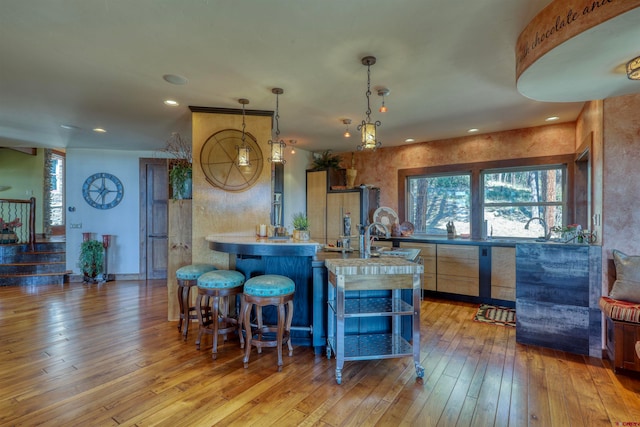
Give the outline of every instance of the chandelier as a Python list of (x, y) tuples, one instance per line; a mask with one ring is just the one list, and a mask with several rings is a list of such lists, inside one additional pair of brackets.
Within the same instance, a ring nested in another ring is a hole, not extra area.
[(242, 141), (240, 146), (236, 146), (237, 150), (237, 162), (238, 166), (250, 166), (250, 147), (245, 144), (245, 105), (249, 104), (249, 100), (242, 98), (237, 101), (242, 105), (242, 134), (241, 141)]
[(284, 93), (283, 89), (279, 88), (273, 88), (272, 93), (276, 95), (275, 125), (275, 137), (273, 140), (269, 140), (268, 143), (271, 147), (271, 156), (268, 160), (274, 163), (286, 163), (284, 156), (284, 148), (286, 147), (286, 143), (282, 140), (279, 140), (280, 131), (279, 128), (279, 95)]
[(365, 150), (363, 149), (374, 150), (381, 146), (381, 142), (377, 140), (377, 134), (376, 136), (377, 127), (381, 125), (380, 121), (371, 122), (370, 113), (371, 115), (370, 100), (371, 91), (370, 88), (370, 67), (376, 63), (376, 58), (372, 56), (367, 56), (362, 59), (362, 64), (367, 66), (367, 86), (366, 97), (367, 101), (366, 120), (363, 120), (357, 129), (361, 132), (361, 144), (356, 148), (360, 151)]

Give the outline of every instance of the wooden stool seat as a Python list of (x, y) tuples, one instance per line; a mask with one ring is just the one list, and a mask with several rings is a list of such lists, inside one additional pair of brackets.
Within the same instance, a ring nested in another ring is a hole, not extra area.
[[(195, 306), (191, 306), (190, 301), (190, 291), (192, 287), (197, 285), (197, 279), (203, 274), (210, 271), (216, 270), (215, 266), (208, 264), (192, 264), (181, 267), (176, 271), (177, 285), (177, 294), (180, 311), (178, 325), (178, 331), (182, 331), (183, 339), (186, 341), (188, 333), (189, 321), (198, 319), (198, 314)], [(208, 316), (205, 312), (205, 317)]]
[[(263, 275), (251, 278), (245, 282), (242, 303), (242, 317), (246, 334), (246, 342), (244, 362), (244, 367), (248, 368), (250, 353), (252, 344), (257, 348), (258, 353), (262, 353), (262, 347), (277, 347), (278, 371), (282, 371), (282, 347), (285, 342), (288, 346), (290, 357), (294, 353), (290, 339), (290, 329), (292, 324), (295, 283), (288, 277), (276, 275)], [(268, 305), (277, 306), (278, 313), (277, 325), (262, 325), (262, 307)], [(256, 305), (256, 312), (257, 328), (253, 329), (250, 322), (251, 307)]]
[(228, 270), (215, 270), (203, 274), (197, 279), (198, 295), (196, 303), (196, 307), (202, 307), (202, 299), (207, 297), (207, 305), (211, 300), (211, 306), (210, 308), (211, 316), (208, 318), (203, 317), (203, 310), (197, 310), (199, 316), (199, 329), (198, 336), (196, 340), (196, 347), (199, 351), (202, 335), (207, 334), (213, 335), (212, 354), (213, 359), (217, 359), (218, 336), (222, 334), (225, 341), (228, 334), (234, 332), (238, 333), (242, 349), (244, 346), (244, 341), (241, 330), (242, 319), (239, 315), (237, 319), (229, 316), (229, 297), (243, 293), (244, 275), (238, 271)]

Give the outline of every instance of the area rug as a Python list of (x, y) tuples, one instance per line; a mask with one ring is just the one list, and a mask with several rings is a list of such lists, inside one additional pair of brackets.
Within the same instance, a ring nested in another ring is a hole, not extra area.
[(481, 304), (473, 320), (479, 322), (512, 327), (516, 327), (516, 314), (514, 309), (486, 304)]

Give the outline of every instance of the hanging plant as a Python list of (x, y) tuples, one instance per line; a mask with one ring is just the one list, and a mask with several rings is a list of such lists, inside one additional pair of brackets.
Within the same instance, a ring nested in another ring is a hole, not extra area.
[(171, 137), (166, 143), (165, 148), (161, 151), (169, 154), (171, 160), (169, 162), (169, 177), (172, 187), (174, 199), (186, 199), (191, 198), (192, 160), (192, 148), (191, 143), (182, 138), (179, 133), (174, 132)]

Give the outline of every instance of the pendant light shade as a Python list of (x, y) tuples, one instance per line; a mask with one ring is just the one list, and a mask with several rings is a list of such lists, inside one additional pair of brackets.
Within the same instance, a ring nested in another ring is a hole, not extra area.
[(238, 166), (246, 167), (251, 165), (250, 160), (250, 147), (245, 144), (245, 105), (249, 104), (249, 100), (242, 98), (237, 101), (242, 105), (242, 130), (241, 145), (236, 147), (237, 151), (237, 162)]
[(359, 151), (364, 150), (374, 150), (380, 146), (381, 146), (381, 142), (377, 140), (377, 127), (381, 125), (380, 121), (372, 122), (370, 117), (371, 113), (370, 102), (370, 97), (371, 93), (370, 86), (370, 67), (376, 63), (376, 58), (372, 56), (367, 56), (362, 59), (362, 64), (367, 66), (367, 88), (366, 95), (367, 103), (366, 118), (358, 127), (358, 129), (361, 133), (361, 143), (357, 148)]
[(273, 88), (272, 93), (276, 95), (275, 125), (275, 131), (274, 138), (267, 143), (271, 146), (271, 155), (268, 160), (273, 163), (286, 163), (284, 156), (284, 148), (286, 147), (286, 143), (282, 140), (279, 139), (280, 132), (279, 127), (279, 95), (283, 94), (283, 89), (279, 88)]

